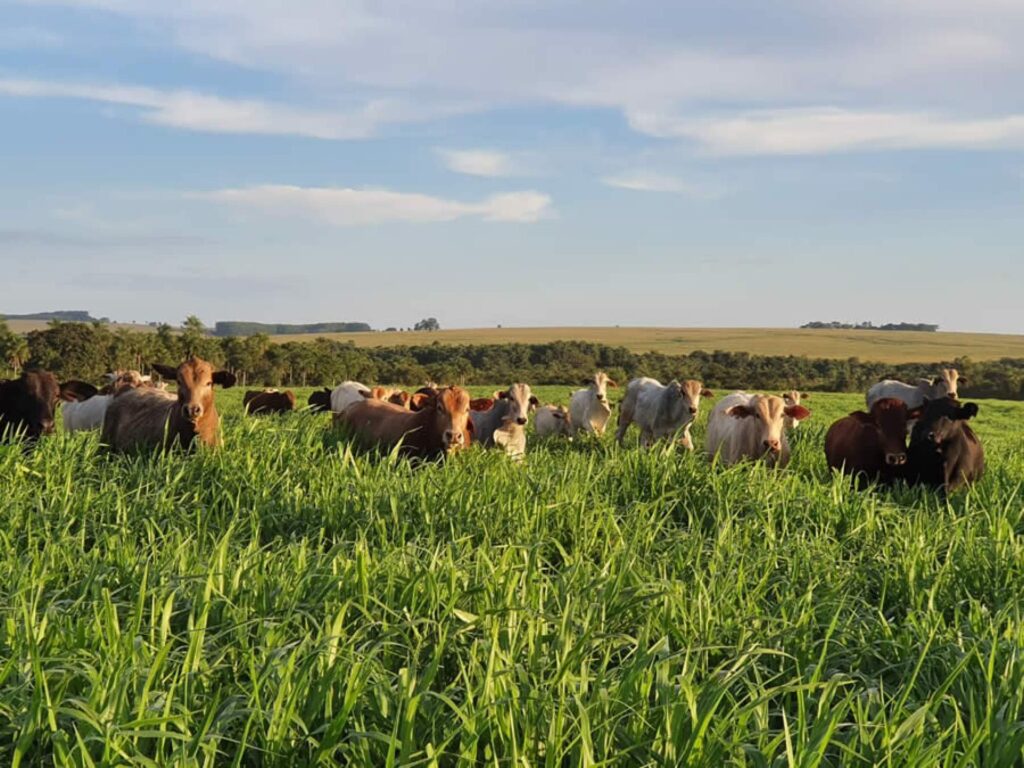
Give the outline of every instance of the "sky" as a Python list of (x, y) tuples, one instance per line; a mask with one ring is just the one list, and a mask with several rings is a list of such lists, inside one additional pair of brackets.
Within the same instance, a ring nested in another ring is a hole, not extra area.
[(443, 327), (572, 325), (793, 326), (812, 320), (936, 322), (946, 330), (1024, 332), (1024, 7), (1020, 0), (686, 1), (622, 0), (289, 0), (4, 0), (0, 10), (0, 313), (82, 308), (120, 321), (243, 320), (274, 322), (363, 321), (381, 329), (435, 316)]

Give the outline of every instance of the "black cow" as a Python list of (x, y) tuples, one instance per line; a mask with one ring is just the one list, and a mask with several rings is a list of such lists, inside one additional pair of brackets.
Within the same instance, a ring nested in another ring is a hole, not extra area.
[(325, 387), (311, 393), (307, 401), (311, 411), (317, 412), (328, 411), (332, 408), (330, 400), (331, 392), (330, 388)]
[(945, 397), (925, 402), (923, 413), (913, 428), (908, 456), (908, 476), (911, 482), (942, 490), (949, 493), (966, 483), (972, 483), (981, 478), (985, 467), (983, 447), (977, 437), (965, 421), (977, 415), (979, 409), (976, 403), (963, 404), (952, 398)]
[(59, 401), (73, 401), (84, 400), (97, 394), (97, 388), (87, 383), (73, 380), (60, 384), (51, 372), (34, 370), (23, 372), (19, 379), (0, 380), (0, 437), (12, 438), (16, 432), (32, 440), (54, 431), (55, 409)]

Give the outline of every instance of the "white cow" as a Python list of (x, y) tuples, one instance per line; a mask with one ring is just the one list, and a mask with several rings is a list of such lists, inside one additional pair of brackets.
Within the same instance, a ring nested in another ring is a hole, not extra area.
[(583, 383), (589, 385), (584, 389), (577, 390), (571, 394), (569, 409), (573, 433), (585, 432), (595, 434), (599, 436), (603, 435), (611, 415), (611, 409), (607, 396), (607, 387), (617, 387), (616, 383), (603, 372), (596, 372), (594, 376)]
[(630, 424), (636, 424), (641, 434), (641, 445), (647, 447), (656, 441), (675, 436), (682, 432), (679, 442), (689, 450), (693, 449), (690, 428), (698, 412), (701, 397), (711, 397), (713, 393), (696, 380), (672, 381), (665, 385), (652, 378), (633, 379), (627, 386), (625, 396), (620, 406), (616, 439), (621, 444)]
[[(787, 406), (798, 405), (803, 401), (811, 397), (808, 393), (803, 393), (797, 390), (791, 390), (780, 394)], [(796, 428), (799, 424), (800, 420), (787, 415), (784, 420), (784, 426), (787, 430)]]
[(569, 411), (565, 406), (544, 405), (537, 409), (535, 417), (535, 428), (537, 436), (544, 437), (558, 435), (572, 438), (572, 426)]
[(528, 384), (514, 383), (507, 390), (495, 392), (494, 402), (490, 409), (483, 411), (470, 410), (470, 416), (473, 426), (473, 440), (485, 447), (498, 446), (504, 448), (507, 454), (519, 459), (525, 454), (526, 448), (525, 428), (530, 413), (539, 403)]
[(370, 388), (358, 382), (349, 380), (338, 385), (331, 391), (330, 396), (331, 411), (338, 413), (343, 412), (348, 406), (361, 401), (369, 396), (371, 392)]
[(789, 463), (790, 454), (783, 421), (787, 415), (798, 420), (810, 417), (810, 412), (802, 405), (787, 406), (780, 396), (734, 392), (717, 403), (709, 417), (706, 442), (708, 455), (713, 458), (717, 455), (720, 463), (729, 466), (745, 459), (757, 460), (762, 458), (771, 466), (785, 467)]
[(63, 427), (65, 431), (72, 432), (98, 429), (102, 427), (107, 409), (114, 395), (96, 395), (85, 400), (65, 403), (62, 408)]
[(942, 369), (940, 375), (930, 380), (923, 378), (913, 385), (891, 379), (884, 380), (872, 386), (868, 391), (866, 397), (867, 408), (869, 412), (876, 401), (883, 398), (895, 398), (903, 401), (911, 411), (923, 405), (925, 399), (932, 400), (944, 397), (958, 398), (958, 383), (966, 383), (966, 378), (961, 377), (957, 369)]

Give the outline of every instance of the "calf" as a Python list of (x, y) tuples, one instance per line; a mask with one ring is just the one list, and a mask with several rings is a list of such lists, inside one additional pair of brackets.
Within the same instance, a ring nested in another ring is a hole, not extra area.
[(907, 421), (920, 415), (920, 411), (910, 412), (903, 401), (895, 398), (882, 398), (874, 403), (869, 413), (858, 411), (838, 420), (831, 425), (825, 437), (825, 453), (829, 467), (851, 476), (858, 485), (872, 481), (888, 484), (905, 478), (907, 460), (906, 445)]
[(962, 485), (975, 482), (982, 477), (985, 467), (983, 448), (975, 433), (966, 422), (977, 415), (979, 409), (976, 403), (961, 404), (952, 398), (947, 397), (927, 402), (919, 419), (913, 428), (908, 455), (908, 477), (912, 483), (924, 485), (950, 493)]
[(707, 452), (710, 457), (718, 456), (721, 463), (728, 466), (745, 459), (757, 460), (763, 459), (771, 466), (784, 467), (789, 463), (790, 454), (784, 428), (785, 415), (804, 420), (811, 414), (803, 405), (787, 406), (780, 396), (735, 392), (719, 401), (710, 414), (707, 431)]
[(584, 381), (586, 388), (575, 391), (571, 394), (569, 407), (572, 426), (574, 433), (585, 432), (595, 434), (599, 436), (603, 435), (611, 415), (611, 407), (608, 401), (607, 392), (607, 387), (617, 387), (616, 383), (603, 372), (596, 372), (594, 376)]
[(73, 402), (87, 399), (97, 393), (95, 386), (79, 381), (68, 381), (60, 384), (52, 373), (39, 370), (24, 371), (18, 379), (0, 381), (0, 440), (13, 438), (17, 435), (33, 440), (54, 431), (55, 408), (61, 402)]
[(421, 410), (415, 412), (406, 410), (394, 404), (374, 399), (364, 399), (347, 407), (343, 412), (333, 415), (335, 423), (347, 426), (357, 440), (367, 446), (389, 451), (401, 442), (400, 452), (406, 456), (423, 459), (441, 458), (467, 446), (470, 442), (469, 395), (463, 388), (448, 387), (436, 391), (435, 395), (429, 395)]
[(281, 391), (273, 389), (260, 391), (251, 390), (246, 392), (243, 398), (243, 405), (246, 413), (250, 415), (284, 413), (295, 410), (296, 399), (294, 393), (290, 390)]
[(128, 389), (117, 394), (109, 404), (100, 439), (113, 450), (120, 452), (164, 446), (179, 445), (187, 449), (196, 441), (213, 446), (219, 443), (219, 418), (214, 401), (214, 384), (227, 388), (235, 384), (235, 375), (225, 371), (215, 371), (210, 362), (194, 357), (175, 368), (163, 365), (153, 365), (163, 378), (175, 378), (177, 382), (177, 394), (149, 388)]
[(505, 391), (496, 392), (492, 407), (483, 411), (470, 410), (470, 417), (473, 424), (474, 436), (484, 447), (499, 446), (512, 456), (519, 457), (525, 454), (526, 446), (525, 427), (528, 422), (529, 413), (539, 404), (528, 384), (514, 383)]
[(325, 387), (311, 393), (307, 401), (310, 410), (314, 412), (321, 412), (331, 410), (331, 389)]
[[(804, 400), (808, 399), (811, 396), (807, 393), (802, 393), (797, 390), (791, 390), (780, 394), (787, 406), (798, 405)], [(784, 420), (784, 427), (788, 430), (796, 428), (801, 421), (787, 415)]]
[(535, 417), (535, 428), (537, 436), (544, 437), (556, 435), (572, 438), (572, 426), (568, 409), (563, 406), (546, 405), (538, 408)]
[(957, 369), (942, 369), (939, 376), (930, 380), (923, 378), (913, 385), (891, 379), (884, 380), (872, 386), (866, 394), (866, 402), (869, 410), (876, 400), (886, 397), (901, 399), (911, 410), (920, 408), (926, 400), (935, 400), (946, 397), (958, 398), (958, 383), (966, 383), (966, 379), (960, 375)]
[(698, 412), (701, 396), (710, 397), (713, 393), (696, 380), (672, 381), (666, 386), (651, 378), (637, 378), (628, 383), (624, 399), (620, 405), (616, 438), (620, 445), (630, 424), (636, 424), (641, 434), (641, 445), (647, 447), (659, 440), (673, 437), (681, 432), (680, 444), (689, 450), (693, 449), (690, 428)]

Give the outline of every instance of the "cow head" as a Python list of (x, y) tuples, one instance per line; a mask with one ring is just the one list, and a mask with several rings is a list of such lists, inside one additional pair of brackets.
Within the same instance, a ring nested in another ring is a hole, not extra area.
[(756, 444), (760, 445), (767, 456), (778, 457), (782, 449), (782, 439), (785, 417), (804, 419), (810, 417), (810, 411), (801, 405), (787, 406), (781, 397), (770, 395), (754, 395), (748, 403), (731, 406), (724, 411), (735, 418), (750, 419), (755, 425)]
[(936, 399), (926, 401), (921, 408), (922, 412), (913, 429), (911, 440), (911, 445), (930, 444), (939, 447), (960, 431), (963, 422), (976, 416), (979, 410), (976, 403), (961, 404), (948, 396)]
[(60, 401), (81, 401), (93, 396), (99, 391), (90, 384), (73, 380), (60, 384), (52, 373), (44, 371), (24, 371), (19, 379), (0, 382), (0, 434), (7, 427), (15, 431), (22, 431), (27, 438), (35, 439), (43, 435), (51, 434), (54, 430), (55, 409)]
[(852, 414), (864, 421), (869, 421), (876, 429), (880, 437), (886, 464), (890, 466), (902, 466), (907, 462), (906, 445), (907, 422), (921, 416), (921, 408), (910, 411), (902, 400), (895, 398), (882, 398), (874, 403), (869, 414), (860, 413)]
[(152, 366), (163, 378), (174, 378), (177, 383), (177, 398), (182, 417), (194, 424), (200, 420), (204, 414), (212, 410), (214, 405), (214, 384), (227, 388), (233, 386), (236, 380), (234, 374), (226, 371), (216, 371), (211, 363), (194, 356), (176, 368), (158, 364)]
[(401, 390), (397, 390), (389, 394), (387, 398), (387, 402), (397, 405), (405, 410), (409, 410), (410, 408), (411, 395), (407, 392)]
[(330, 410), (330, 400), (331, 390), (325, 387), (313, 392), (309, 397), (307, 402), (311, 410), (317, 412)]
[(532, 395), (530, 385), (521, 383), (514, 383), (507, 390), (496, 392), (496, 398), (508, 402), (505, 420), (523, 426), (527, 424), (530, 411), (538, 404), (537, 398)]
[(435, 433), (439, 435), (445, 451), (450, 453), (466, 447), (470, 441), (471, 428), (469, 425), (470, 397), (467, 391), (459, 387), (447, 387), (437, 391), (436, 395), (429, 396), (429, 401), (424, 404), (423, 411), (432, 407)]
[(713, 392), (703, 386), (701, 382), (688, 379), (681, 382), (674, 381), (670, 383), (670, 387), (675, 387), (682, 401), (683, 408), (692, 416), (696, 416), (698, 412), (701, 397), (709, 397), (713, 396)]
[(599, 371), (591, 377), (584, 380), (583, 384), (589, 388), (594, 394), (597, 401), (602, 403), (607, 404), (607, 388), (610, 387), (616, 388), (617, 384), (612, 380), (603, 371)]

